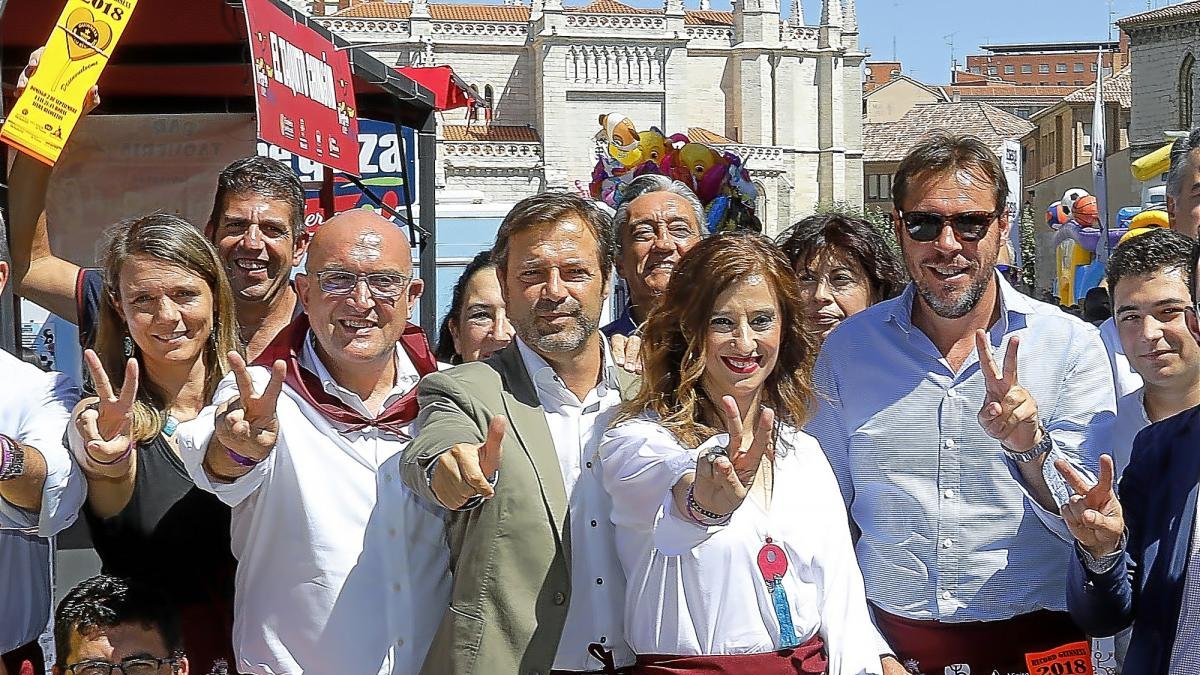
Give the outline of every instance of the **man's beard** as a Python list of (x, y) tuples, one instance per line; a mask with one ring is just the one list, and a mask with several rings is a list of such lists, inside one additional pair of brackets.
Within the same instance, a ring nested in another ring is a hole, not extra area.
[(956, 298), (937, 293), (936, 285), (941, 282), (935, 280), (932, 284), (925, 277), (915, 274), (910, 269), (910, 274), (916, 281), (917, 292), (928, 307), (941, 318), (958, 319), (975, 309), (986, 292), (988, 284), (994, 272), (995, 256), (989, 257), (985, 255), (977, 263), (973, 263), (972, 278), (966, 289)]
[[(553, 353), (572, 352), (581, 348), (598, 328), (599, 323), (598, 318), (588, 317), (585, 313), (582, 306), (577, 300), (569, 299), (559, 303), (537, 303), (530, 314), (519, 319), (512, 317), (516, 333), (527, 345), (542, 352)], [(537, 325), (537, 312), (568, 313), (574, 321), (557, 332), (543, 333)]]

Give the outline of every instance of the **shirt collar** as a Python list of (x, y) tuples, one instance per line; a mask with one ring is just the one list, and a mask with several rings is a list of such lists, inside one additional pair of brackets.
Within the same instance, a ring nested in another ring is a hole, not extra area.
[[(524, 365), (536, 388), (540, 390), (546, 385), (553, 383), (560, 387), (564, 387), (552, 366), (539, 354), (530, 348), (519, 336), (515, 340)], [(602, 334), (599, 341), (601, 345), (603, 364), (602, 378), (597, 386), (602, 394), (609, 388), (619, 389), (619, 382), (617, 374), (617, 369), (610, 353), (607, 339)]]
[[(368, 418), (374, 416), (366, 407), (365, 402), (354, 392), (338, 384), (321, 359), (315, 347), (315, 336), (310, 329), (304, 341), (304, 348), (298, 356), (299, 364), (319, 379), (325, 391)], [(397, 342), (394, 355), (396, 371), (396, 380), (393, 388), (384, 403), (385, 408), (394, 397), (405, 394), (416, 385), (420, 377), (401, 345)]]
[[(998, 325), (1001, 335), (1007, 334), (1011, 325), (1010, 312), (1022, 316), (1034, 313), (1034, 306), (1028, 297), (1015, 290), (999, 272), (994, 272), (998, 287), (998, 295), (1000, 306)], [(917, 297), (915, 282), (909, 282), (901, 296), (897, 298), (890, 309), (889, 318), (907, 333), (913, 331), (912, 318), (912, 309)]]

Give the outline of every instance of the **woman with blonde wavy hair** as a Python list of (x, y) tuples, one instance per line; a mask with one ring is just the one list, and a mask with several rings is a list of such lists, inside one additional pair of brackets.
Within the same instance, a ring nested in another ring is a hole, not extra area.
[(88, 480), (88, 497), (84, 511), (104, 572), (157, 586), (178, 605), (190, 662), (198, 672), (206, 672), (218, 657), (231, 661), (232, 606), (234, 562), (230, 549), (230, 511), (218, 499), (194, 486), (181, 462), (174, 436), (178, 424), (194, 418), (207, 403), (229, 366), (229, 352), (242, 352), (231, 291), (215, 249), (194, 226), (180, 218), (160, 213), (124, 221), (110, 228), (102, 249), (103, 287), (80, 314), (81, 324), (99, 322), (95, 350), (86, 350), (85, 360), (96, 395), (79, 402), (67, 434), (72, 452)]
[(722, 234), (705, 239), (680, 260), (661, 302), (644, 327), (642, 387), (604, 438), (600, 450), (605, 485), (612, 497), (618, 549), (627, 578), (626, 640), (639, 657), (634, 673), (641, 675), (693, 672), (766, 675), (801, 672), (841, 675), (882, 672), (880, 657), (887, 650), (869, 618), (862, 581), (852, 548), (846, 513), (834, 475), (815, 440), (800, 430), (812, 403), (811, 372), (816, 349), (803, 324), (801, 302), (789, 262), (773, 244), (755, 234)]

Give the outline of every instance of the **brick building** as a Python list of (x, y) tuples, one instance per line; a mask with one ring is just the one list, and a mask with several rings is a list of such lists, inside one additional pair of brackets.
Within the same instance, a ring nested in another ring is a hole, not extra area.
[(1082, 87), (1096, 82), (1098, 50), (1103, 52), (1102, 63), (1108, 74), (1118, 71), (1127, 63), (1128, 45), (1126, 35), (1118, 41), (1040, 43), (1024, 43), (997, 45), (984, 45), (980, 47), (986, 54), (966, 56), (966, 69), (969, 74), (998, 79), (1008, 83), (1025, 85)]

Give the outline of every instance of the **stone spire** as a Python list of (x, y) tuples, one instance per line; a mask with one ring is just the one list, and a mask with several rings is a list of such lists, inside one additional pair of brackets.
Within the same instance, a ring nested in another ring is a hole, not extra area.
[(834, 26), (841, 27), (843, 22), (841, 0), (823, 0), (822, 7), (821, 26)]
[(791, 0), (790, 5), (790, 10), (788, 23), (793, 26), (803, 26), (804, 24), (803, 10), (801, 0)]
[(413, 0), (411, 10), (411, 17), (424, 18), (430, 17), (427, 0)]
[(857, 33), (858, 31), (856, 4), (855, 0), (845, 0), (843, 11), (843, 33)]
[(711, 5), (710, 0), (700, 0), (699, 5), (699, 10), (711, 10)]
[(683, 0), (664, 0), (664, 12), (668, 15), (678, 15), (682, 16), (684, 13), (684, 5)]

